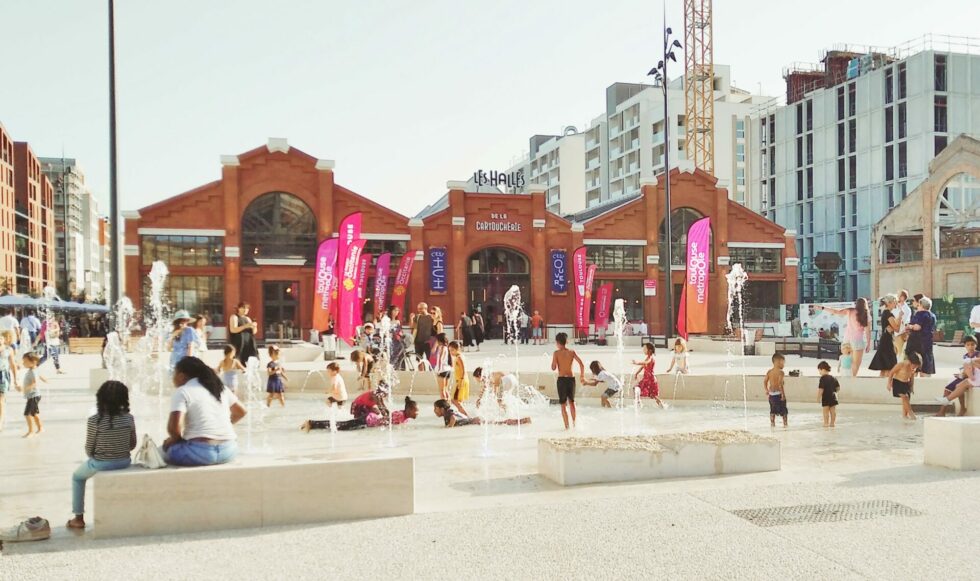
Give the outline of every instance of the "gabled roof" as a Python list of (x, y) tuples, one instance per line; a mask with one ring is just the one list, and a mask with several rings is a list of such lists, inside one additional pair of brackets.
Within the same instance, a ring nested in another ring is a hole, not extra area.
[(591, 220), (643, 197), (641, 191), (636, 193), (611, 199), (598, 205), (586, 209), (579, 212), (563, 216), (567, 221), (582, 223)]

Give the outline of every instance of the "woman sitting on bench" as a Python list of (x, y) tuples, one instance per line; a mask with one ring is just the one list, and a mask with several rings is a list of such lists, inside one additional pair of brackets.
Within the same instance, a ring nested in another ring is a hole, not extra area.
[(232, 391), (225, 387), (216, 372), (197, 357), (185, 357), (176, 363), (173, 379), (176, 390), (171, 399), (171, 411), (167, 427), (169, 436), (163, 445), (168, 463), (180, 466), (198, 466), (222, 464), (234, 459), (238, 450), (233, 425), (243, 418), (247, 412)]

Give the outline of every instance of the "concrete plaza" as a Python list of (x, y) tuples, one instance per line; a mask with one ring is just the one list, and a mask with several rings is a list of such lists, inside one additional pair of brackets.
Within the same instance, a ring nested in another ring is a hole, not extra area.
[[(68, 533), (62, 526), (70, 516), (70, 474), (83, 458), (84, 419), (95, 403), (88, 385), (88, 369), (99, 364), (96, 356), (69, 356), (62, 361), (69, 373), (58, 377), (48, 368), (42, 411), (46, 432), (23, 441), (20, 394), (8, 394), (8, 420), (0, 439), (4, 452), (0, 483), (0, 524), (8, 526), (36, 513), (50, 520), (55, 534), (50, 541), (4, 546), (0, 564), (0, 579), (107, 578), (160, 579), (490, 578), (591, 579), (598, 578), (661, 579), (866, 578), (883, 579), (974, 578), (980, 559), (969, 543), (980, 501), (972, 492), (980, 475), (923, 466), (922, 422), (902, 422), (898, 405), (840, 405), (837, 429), (822, 429), (815, 393), (809, 401), (790, 401), (790, 429), (770, 429), (765, 404), (741, 401), (679, 401), (665, 411), (647, 403), (642, 409), (599, 409), (593, 387), (582, 391), (577, 434), (595, 436), (740, 428), (777, 437), (782, 444), (782, 470), (772, 473), (562, 488), (537, 474), (537, 437), (563, 435), (557, 405), (537, 414), (525, 428), (468, 426), (447, 431), (431, 411), (432, 395), (421, 396), (421, 417), (391, 433), (380, 430), (304, 434), (297, 429), (303, 419), (326, 417), (319, 393), (287, 393), (287, 407), (253, 413), (251, 434), (244, 422), (239, 427), (243, 463), (410, 455), (416, 458), (416, 515), (334, 524), (106, 540)], [(138, 431), (162, 440), (164, 414), (156, 398), (141, 394), (133, 399)], [(513, 368), (512, 348), (492, 344), (481, 354), (469, 354), (471, 368), (492, 357), (498, 368)], [(726, 373), (724, 359), (694, 352), (690, 360), (695, 373)], [(528, 347), (519, 367), (531, 373), (547, 367), (549, 347)], [(779, 508), (784, 524), (766, 527), (737, 510)], [(583, 348), (583, 359), (600, 357), (614, 370), (615, 348)], [(953, 372), (958, 351), (939, 352), (941, 377)], [(802, 505), (842, 505), (817, 517)], [(812, 369), (816, 361), (790, 359), (786, 368)], [(746, 361), (750, 374), (765, 369), (765, 357)], [(750, 377), (751, 389), (758, 389), (759, 377)], [(666, 368), (667, 357), (660, 355), (658, 369)], [(364, 494), (371, 495), (371, 482), (364, 482)]]

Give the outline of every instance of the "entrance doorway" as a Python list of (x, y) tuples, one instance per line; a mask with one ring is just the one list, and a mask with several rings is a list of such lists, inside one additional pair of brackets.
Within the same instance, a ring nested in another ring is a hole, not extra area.
[[(478, 251), (470, 256), (468, 262), (468, 299), (469, 307), (481, 311), (485, 322), (487, 338), (503, 338), (504, 295), (513, 285), (517, 285), (520, 289), (523, 304), (526, 310), (531, 310), (530, 279), (529, 259), (523, 254), (509, 248), (499, 247), (490, 247)], [(458, 318), (458, 313), (452, 313), (452, 319)]]
[(299, 305), (299, 281), (264, 281), (263, 286), (263, 319), (264, 335), (267, 340), (292, 340), (301, 338), (301, 329), (298, 325)]

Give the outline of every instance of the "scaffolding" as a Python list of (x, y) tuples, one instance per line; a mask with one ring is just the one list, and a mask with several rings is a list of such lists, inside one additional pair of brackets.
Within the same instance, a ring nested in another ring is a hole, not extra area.
[(712, 17), (712, 0), (685, 0), (685, 79), (684, 77), (686, 126), (685, 145), (688, 159), (694, 162), (695, 167), (700, 168), (710, 174), (714, 175), (714, 83)]

